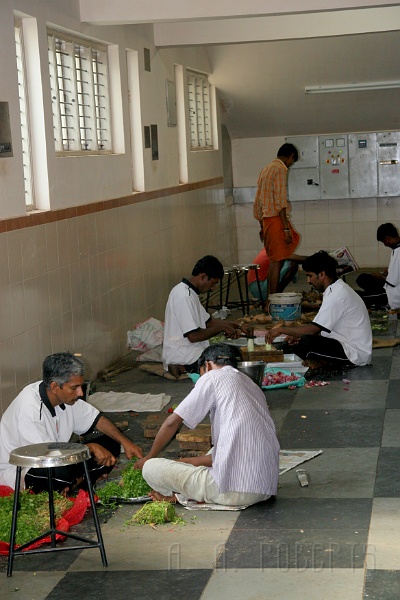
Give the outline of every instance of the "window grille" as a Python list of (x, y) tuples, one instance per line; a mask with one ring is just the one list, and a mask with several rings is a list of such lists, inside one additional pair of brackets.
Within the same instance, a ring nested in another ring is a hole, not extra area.
[(213, 149), (212, 136), (211, 112), (210, 101), (210, 86), (207, 75), (191, 71), (187, 71), (188, 103), (189, 110), (190, 140), (192, 149)]
[(89, 153), (108, 153), (112, 151), (108, 73), (107, 49), (82, 39), (77, 39), (60, 34), (51, 32), (48, 36), (48, 46), (55, 146), (57, 152)]
[(34, 199), (33, 173), (32, 164), (32, 160), (29, 125), (29, 107), (27, 89), (26, 71), (25, 66), (22, 24), (17, 21), (14, 28), (15, 38), (18, 85), (19, 103), (21, 127), (22, 147), (23, 172), (24, 182), (25, 204), (27, 209), (33, 209), (35, 204)]

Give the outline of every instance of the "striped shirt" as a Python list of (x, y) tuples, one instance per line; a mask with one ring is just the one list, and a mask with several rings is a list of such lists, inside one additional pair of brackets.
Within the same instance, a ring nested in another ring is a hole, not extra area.
[(287, 186), (287, 178), (288, 168), (280, 159), (276, 158), (261, 171), (258, 181), (258, 187), (253, 207), (253, 214), (256, 219), (261, 222), (263, 218), (273, 217), (278, 215), (282, 208), (288, 208), (286, 184)]
[(279, 444), (276, 436), (275, 427), (269, 412), (264, 394), (260, 388), (246, 375), (229, 366), (211, 370), (200, 378), (192, 391), (175, 410), (189, 428), (194, 429), (210, 413), (213, 449), (211, 473), (217, 484), (220, 493), (231, 492), (257, 493), (275, 495), (277, 491), (277, 486), (279, 471)]

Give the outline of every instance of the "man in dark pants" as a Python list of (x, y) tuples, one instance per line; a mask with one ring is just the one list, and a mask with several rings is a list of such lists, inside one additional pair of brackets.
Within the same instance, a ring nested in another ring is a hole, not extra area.
[(358, 276), (356, 280), (357, 285), (364, 291), (358, 292), (363, 299), (367, 307), (372, 308), (372, 307), (379, 308), (389, 305), (391, 309), (396, 309), (400, 307), (400, 238), (397, 228), (391, 223), (386, 223), (379, 226), (377, 232), (377, 240), (392, 250), (389, 266), (387, 270), (382, 273), (363, 273)]
[[(48, 356), (43, 362), (43, 381), (34, 383), (25, 387), (6, 410), (0, 422), (0, 484), (7, 485), (13, 488), (15, 484), (16, 468), (8, 463), (10, 451), (22, 446), (48, 442), (68, 442), (73, 432), (81, 436), (95, 427), (103, 435), (92, 442), (86, 444), (92, 455), (88, 465), (92, 482), (106, 476), (112, 469), (120, 453), (120, 447), (123, 446), (127, 458), (142, 457), (142, 450), (126, 437), (105, 417), (95, 408), (83, 400), (84, 366), (81, 361), (70, 353), (59, 353)], [(83, 482), (84, 469), (82, 463), (53, 468), (54, 490), (67, 493)], [(35, 468), (22, 471), (25, 485), (37, 493), (47, 488), (47, 469)]]
[(219, 319), (210, 316), (201, 304), (199, 295), (212, 290), (224, 276), (224, 269), (222, 264), (215, 256), (207, 255), (196, 262), (191, 275), (184, 279), (171, 290), (166, 307), (165, 316), (163, 351), (162, 356), (164, 368), (177, 378), (185, 372), (192, 373), (198, 372), (198, 366), (197, 362), (203, 350), (209, 346), (209, 339), (218, 334), (223, 333), (230, 338), (238, 338), (242, 332), (247, 330), (246, 326), (241, 327), (238, 323)]
[(325, 251), (320, 251), (309, 257), (303, 262), (303, 269), (306, 274), (308, 283), (324, 295), (321, 307), (312, 323), (296, 326), (283, 326), (279, 324), (272, 328), (266, 335), (266, 342), (271, 343), (279, 335), (284, 334), (288, 335), (287, 342), (288, 348), (283, 347), (284, 351), (296, 352), (310, 368), (315, 368), (329, 364), (349, 364), (360, 366), (369, 364), (372, 354), (372, 331), (368, 313), (364, 303), (357, 293), (336, 275), (337, 261)]

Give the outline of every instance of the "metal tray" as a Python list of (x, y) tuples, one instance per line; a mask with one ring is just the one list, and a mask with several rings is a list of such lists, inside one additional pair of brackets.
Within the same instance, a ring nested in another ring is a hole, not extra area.
[[(128, 498), (113, 496), (110, 497), (110, 502), (125, 504), (135, 504), (144, 503), (152, 500), (151, 499), (150, 496), (146, 495), (144, 496), (140, 496), (136, 497)], [(94, 487), (94, 493), (98, 489), (105, 486), (110, 480), (101, 480), (103, 481), (98, 482)], [(118, 482), (118, 479), (114, 480), (111, 480), (112, 481)], [(99, 501), (102, 505), (102, 502), (99, 498)]]

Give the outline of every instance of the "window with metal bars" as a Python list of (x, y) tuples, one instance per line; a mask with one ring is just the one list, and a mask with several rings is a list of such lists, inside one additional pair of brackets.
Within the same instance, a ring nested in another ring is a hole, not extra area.
[(48, 32), (48, 46), (55, 146), (57, 152), (65, 153), (110, 153), (112, 149), (107, 50), (106, 48), (85, 40), (71, 37), (55, 32)]
[(23, 170), (25, 199), (26, 209), (31, 210), (35, 208), (33, 178), (32, 159), (30, 138), (29, 121), (29, 109), (26, 74), (24, 55), (24, 50), (22, 24), (20, 20), (16, 20), (14, 28), (16, 51), (18, 86), (19, 102), (21, 129)]
[(210, 90), (210, 84), (206, 75), (188, 70), (187, 75), (188, 100), (191, 149), (213, 149), (212, 134), (211, 111), (210, 101), (211, 97)]

